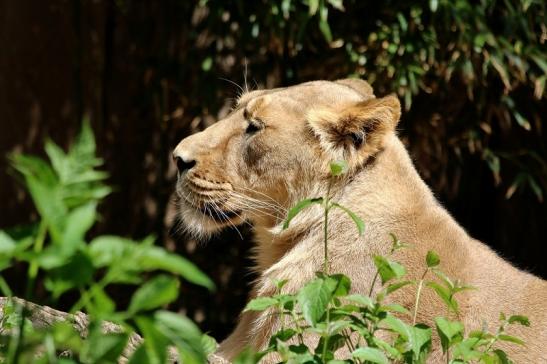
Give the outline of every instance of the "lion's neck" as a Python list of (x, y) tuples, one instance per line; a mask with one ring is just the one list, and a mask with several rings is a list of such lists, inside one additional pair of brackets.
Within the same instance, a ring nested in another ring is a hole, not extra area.
[[(371, 247), (389, 238), (389, 234), (412, 230), (422, 212), (437, 209), (442, 211), (429, 189), (419, 176), (412, 163), (406, 150), (398, 138), (394, 135), (386, 140), (385, 149), (370, 163), (343, 185), (335, 188), (333, 200), (350, 209), (364, 220), (367, 227), (365, 234), (361, 239)], [(321, 240), (323, 235), (322, 229), (323, 215), (321, 206), (314, 206), (303, 211), (293, 219), (289, 228), (283, 231), (280, 224), (273, 227), (270, 220), (254, 220), (256, 245), (255, 256), (257, 272), (263, 272), (279, 261), (303, 240)], [(345, 241), (355, 240), (355, 228), (351, 220), (338, 210), (331, 210), (330, 218), (332, 230), (336, 229), (336, 235), (345, 237)], [(308, 189), (309, 193), (299, 198), (322, 196), (327, 192), (324, 183)]]

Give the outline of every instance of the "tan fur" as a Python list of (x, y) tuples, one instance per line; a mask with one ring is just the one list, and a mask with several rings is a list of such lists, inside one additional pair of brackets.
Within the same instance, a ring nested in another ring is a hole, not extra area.
[[(407, 152), (394, 131), (400, 116), (400, 106), (396, 97), (375, 98), (367, 82), (352, 79), (334, 82), (316, 81), (281, 89), (254, 91), (244, 95), (230, 115), (204, 131), (184, 139), (175, 149), (174, 156), (197, 162), (194, 167), (180, 174), (177, 187), (181, 200), (179, 212), (188, 230), (199, 236), (206, 236), (227, 226), (253, 221), (256, 239), (255, 260), (259, 276), (253, 287), (252, 296), (271, 295), (274, 291), (273, 280), (289, 279), (285, 289), (294, 292), (321, 270), (323, 255), (321, 209), (316, 206), (305, 210), (294, 219), (287, 230), (280, 229), (288, 208), (303, 198), (325, 195), (329, 162), (338, 159), (348, 160), (350, 172), (334, 184), (334, 199), (352, 210), (366, 222), (366, 232), (360, 239), (352, 222), (343, 213), (332, 210), (329, 226), (329, 270), (346, 274), (352, 279), (352, 291), (367, 294), (375, 271), (371, 255), (386, 253), (390, 246), (390, 232), (413, 246), (402, 251), (394, 257), (408, 269), (408, 279), (416, 279), (423, 272), (425, 254), (432, 249), (441, 256), (441, 268), (449, 277), (460, 280), (478, 289), (459, 293), (460, 319), (468, 330), (480, 329), (485, 323), (494, 331), (497, 324), (499, 313), (528, 315), (531, 322), (531, 328), (511, 327), (512, 332), (526, 341), (528, 347), (502, 346), (517, 363), (534, 363), (547, 362), (547, 288), (546, 282), (511, 266), (485, 245), (471, 238), (438, 203), (415, 169)], [(277, 317), (263, 313), (242, 313), (235, 331), (221, 344), (218, 355), (230, 360), (246, 346), (260, 349), (266, 345), (270, 335), (280, 326)], [(421, 302), (418, 319), (431, 325), (435, 316), (446, 315), (446, 307), (433, 292), (425, 289)], [(411, 309), (414, 303), (415, 287), (408, 287), (398, 291), (393, 300)], [(437, 344), (430, 362), (439, 362), (441, 353)], [(249, 133), (248, 123), (260, 126), (260, 130)], [(265, 358), (266, 363), (276, 358)]]

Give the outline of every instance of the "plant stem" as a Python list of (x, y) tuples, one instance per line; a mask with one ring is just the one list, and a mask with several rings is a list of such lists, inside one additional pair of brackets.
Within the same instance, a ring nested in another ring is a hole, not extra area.
[(373, 289), (374, 287), (379, 274), (379, 270), (377, 270), (372, 282), (369, 292), (368, 296), (371, 297), (373, 292)]
[(91, 298), (97, 293), (93, 292), (98, 289), (102, 290), (111, 282), (111, 278), (107, 273), (101, 280), (87, 290), (83, 291), (80, 295), (80, 299), (74, 304), (70, 311), (72, 313), (74, 313), (89, 305)]
[[(324, 199), (324, 263), (323, 272), (325, 276), (328, 275), (328, 220), (328, 215), (330, 208), (330, 193), (333, 180), (332, 176), (329, 181), (326, 195)], [(325, 360), (327, 349), (328, 337), (328, 333), (330, 321), (330, 310), (327, 304), (326, 319), (326, 323), (327, 333), (324, 338), (323, 345), (322, 356), (323, 360)]]
[(327, 193), (324, 200), (324, 265), (323, 270), (325, 275), (328, 275), (328, 215), (330, 208), (330, 193), (332, 185), (332, 176), (329, 180), (328, 186)]
[(289, 310), (290, 314), (293, 320), (294, 325), (298, 334), (300, 344), (304, 344), (303, 337), (302, 329), (299, 324), (298, 321), (298, 319), (294, 311), (295, 310)]
[(426, 268), (419, 282), (415, 301), (413, 317), (412, 325), (414, 326), (416, 323), (416, 321), (421, 291), (423, 287), (424, 279), (426, 275), (430, 268)]
[[(38, 271), (38, 264), (35, 257), (30, 263), (28, 270), (28, 283), (26, 289), (25, 297), (27, 300), (31, 300)], [(47, 223), (42, 219), (39, 226), (37, 235), (34, 244), (33, 251), (38, 255), (43, 249), (47, 231)]]

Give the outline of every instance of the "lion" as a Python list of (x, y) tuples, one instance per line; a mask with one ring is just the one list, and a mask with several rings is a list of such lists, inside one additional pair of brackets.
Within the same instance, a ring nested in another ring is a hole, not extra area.
[[(391, 246), (389, 233), (412, 244), (412, 248), (398, 251), (394, 259), (407, 268), (409, 279), (418, 279), (424, 269), (424, 258), (431, 249), (440, 255), (442, 272), (477, 289), (458, 293), (459, 318), (467, 330), (479, 329), (486, 324), (495, 331), (500, 313), (527, 315), (532, 327), (511, 327), (512, 333), (524, 339), (526, 346), (500, 345), (516, 363), (547, 363), (547, 282), (510, 265), (484, 244), (470, 237), (438, 202), (415, 168), (406, 149), (395, 133), (401, 114), (400, 101), (394, 96), (377, 98), (366, 80), (345, 79), (336, 81), (314, 81), (283, 88), (250, 91), (242, 95), (229, 115), (203, 131), (183, 139), (172, 153), (178, 168), (177, 194), (181, 197), (178, 212), (184, 225), (195, 236), (206, 237), (226, 227), (252, 222), (255, 238), (254, 262), (258, 278), (253, 284), (251, 298), (275, 294), (275, 280), (289, 280), (283, 290), (295, 292), (320, 271), (323, 263), (322, 226), (323, 213), (320, 206), (308, 208), (294, 218), (287, 230), (281, 228), (288, 209), (304, 198), (324, 196), (329, 182), (329, 166), (332, 161), (343, 160), (348, 163), (348, 173), (333, 182), (331, 192), (333, 199), (353, 211), (366, 222), (366, 233), (359, 237), (353, 224), (343, 213), (331, 213), (329, 219), (329, 271), (349, 275), (354, 293), (367, 294), (376, 271), (371, 255), (386, 254)], [(279, 326), (279, 319), (264, 312), (242, 312), (234, 332), (220, 344), (217, 355), (229, 361), (245, 348), (263, 349)], [(430, 325), (435, 316), (446, 315), (446, 306), (432, 291), (424, 290), (417, 319)], [(412, 309), (415, 297), (415, 287), (398, 290), (393, 300)], [(430, 362), (441, 361), (440, 345), (435, 345)]]

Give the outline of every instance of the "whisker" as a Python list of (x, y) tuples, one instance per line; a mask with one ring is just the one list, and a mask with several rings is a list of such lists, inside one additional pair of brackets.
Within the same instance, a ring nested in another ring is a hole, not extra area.
[(219, 78), (219, 79), (230, 83), (236, 86), (240, 91), (240, 94), (238, 91), (238, 96), (240, 96), (245, 93), (245, 89), (241, 86), (235, 82), (226, 78), (220, 77)]

